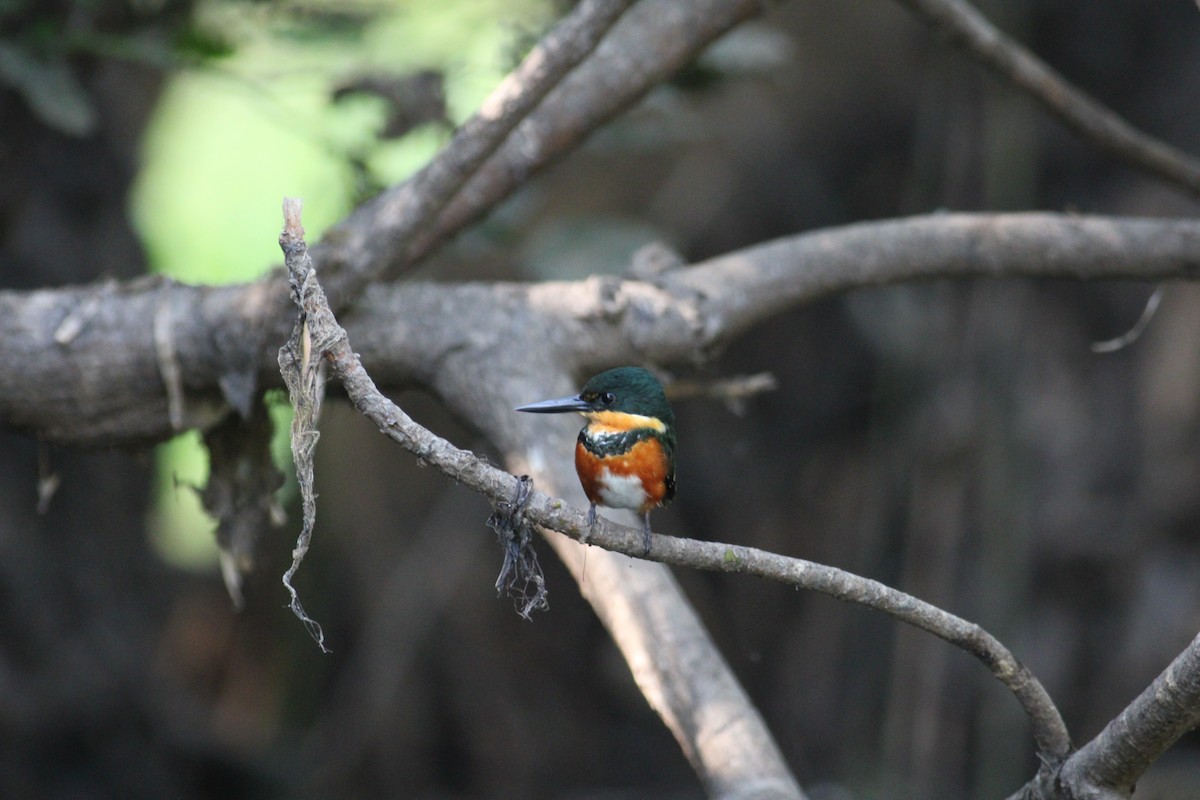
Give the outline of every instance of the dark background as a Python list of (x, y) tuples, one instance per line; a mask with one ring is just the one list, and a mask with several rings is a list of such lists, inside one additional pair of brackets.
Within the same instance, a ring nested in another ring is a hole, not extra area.
[[(307, 607), (325, 626), (334, 654), (322, 655), (287, 611), (279, 578), (290, 556), (296, 522), (265, 537), (244, 612), (234, 614), (218, 576), (175, 572), (147, 547), (151, 452), (42, 449), (63, 482), (46, 515), (36, 513), (39, 446), (21, 435), (0, 436), (0, 796), (61, 798), (220, 797), (698, 797), (701, 790), (675, 743), (642, 699), (608, 637), (545, 547), (551, 610), (524, 623), (493, 590), (500, 554), (484, 525), (487, 503), (417, 465), (343, 405), (329, 404), (318, 459), (319, 516), (315, 544), (297, 580)], [(679, 499), (654, 519), (661, 532), (743, 543), (842, 567), (889, 583), (985, 626), (1033, 670), (1058, 703), (1078, 744), (1092, 737), (1190, 641), (1200, 624), (1200, 464), (1196, 444), (1200, 390), (1200, 291), (1173, 283), (1144, 339), (1115, 354), (1095, 355), (1089, 345), (1130, 328), (1154, 286), (1005, 280), (945, 282), (857, 292), (779, 316), (730, 347), (700, 377), (770, 370), (780, 387), (734, 410), (704, 399), (679, 403)], [(1196, 204), (1082, 141), (889, 3), (783, 3), (756, 24), (781, 63), (749, 71), (697, 66), (531, 185), (501, 215), (423, 268), (420, 279), (558, 276), (588, 242), (654, 233), (691, 261), (817, 227), (936, 211), (1041, 209), (1142, 216), (1195, 215)], [(813, 798), (996, 798), (1014, 791), (1037, 769), (1031, 736), (1015, 700), (966, 654), (876, 614), (745, 577), (682, 573), (679, 577)], [(71, 60), (100, 115), (96, 131), (80, 138), (44, 125), (10, 86), (0, 85), (0, 282), (12, 289), (139, 275), (145, 262), (124, 212), (139, 139), (166, 75), (153, 68), (81, 53)], [(1072, 80), (1140, 127), (1186, 150), (1200, 153), (1200, 12), (1193, 2), (994, 2), (980, 8)], [(1200, 797), (1198, 741), (1189, 735), (1141, 782), (1138, 798)], [(487, 452), (484, 437), (421, 394), (398, 397), (411, 415), (459, 444)], [(169, 2), (153, 20), (93, 3), (97, 31), (186, 28), (189, 7)], [(79, 10), (50, 2), (0, 16), (0, 41)], [(620, 270), (604, 248), (573, 270)]]

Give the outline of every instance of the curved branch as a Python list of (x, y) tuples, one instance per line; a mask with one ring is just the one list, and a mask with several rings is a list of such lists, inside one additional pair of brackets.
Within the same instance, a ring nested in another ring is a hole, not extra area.
[[(787, 308), (848, 290), (913, 281), (983, 277), (1159, 280), (1200, 276), (1200, 223), (1191, 219), (1170, 220), (1082, 216), (1047, 213), (1011, 214), (938, 214), (891, 221), (859, 224), (794, 236), (728, 254), (663, 276), (660, 284), (674, 296), (696, 296), (696, 312), (705, 341), (730, 338)], [(655, 329), (650, 336), (669, 332)]]
[(1200, 196), (1200, 160), (1137, 129), (1114, 112), (1073, 85), (1020, 44), (997, 29), (976, 9), (962, 0), (898, 0), (932, 26), (942, 31), (976, 58), (1032, 97), (1055, 117), (1087, 139), (1120, 158), (1183, 189), (1195, 196)]

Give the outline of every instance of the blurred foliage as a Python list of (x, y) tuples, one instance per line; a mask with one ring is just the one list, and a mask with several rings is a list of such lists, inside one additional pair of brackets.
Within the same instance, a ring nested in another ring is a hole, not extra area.
[[(466, 119), (536, 38), (531, 32), (546, 26), (551, 9), (546, 0), (476, 0), (328, 2), (316, 0), (274, 3), (214, 0), (197, 4), (193, 21), (175, 37), (175, 64), (179, 67), (166, 88), (144, 140), (141, 170), (131, 196), (131, 211), (153, 270), (193, 283), (225, 283), (256, 278), (280, 260), (277, 242), (282, 196), (305, 198), (305, 222), (311, 242), (365, 198), (416, 171), (444, 144), (452, 124)], [(180, 565), (213, 566), (216, 556), (211, 524), (192, 493), (178, 490), (179, 482), (203, 486), (208, 470), (196, 438), (181, 437), (161, 449), (154, 531), (160, 552)], [(281, 442), (287, 435), (286, 415), (278, 415)]]
[(545, 24), (548, 5), (542, 0), (452, 0), (448, 2), (252, 3), (218, 0), (200, 4), (194, 29), (230, 46), (229, 56), (178, 73), (169, 86), (145, 140), (143, 168), (132, 198), (132, 210), (155, 269), (187, 281), (224, 282), (253, 278), (278, 261), (279, 200), (286, 194), (306, 198), (306, 225), (311, 239), (372, 193), (413, 173), (447, 138), (446, 126), (421, 126), (395, 141), (382, 139), (396, 113), (386, 98), (363, 91), (346, 98), (343, 87), (367, 76), (388, 76), (398, 83), (408, 76), (432, 73), (441, 76), (449, 120), (461, 123), (511, 67), (513, 42)]

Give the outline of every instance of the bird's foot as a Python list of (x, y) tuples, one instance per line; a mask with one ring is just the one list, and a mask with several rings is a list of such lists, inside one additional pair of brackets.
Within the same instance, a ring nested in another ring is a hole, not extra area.
[(594, 503), (590, 505), (587, 518), (588, 528), (586, 532), (580, 538), (580, 543), (587, 544), (594, 532), (597, 518), (596, 506)]
[(652, 533), (649, 520), (649, 513), (647, 510), (643, 517), (643, 543), (644, 547), (643, 556), (648, 556), (650, 553), (652, 545)]

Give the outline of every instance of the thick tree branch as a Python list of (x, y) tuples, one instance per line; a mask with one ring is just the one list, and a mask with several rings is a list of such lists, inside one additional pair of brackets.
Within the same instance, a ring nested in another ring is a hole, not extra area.
[[(290, 333), (291, 317), (282, 273), (276, 272), (255, 283), (229, 287), (180, 287), (157, 279), (29, 294), (0, 293), (0, 311), (19, 313), (0, 319), (7, 355), (34, 367), (34, 374), (0, 378), (0, 425), (38, 431), (51, 440), (101, 445), (162, 440), (178, 429), (211, 427), (232, 407), (247, 415), (261, 386), (276, 383), (275, 348)], [(540, 167), (560, 156), (687, 61), (736, 23), (762, 10), (758, 0), (646, 0), (605, 38), (632, 0), (595, 0), (582, 3), (541, 42), (433, 162), (408, 182), (379, 196), (332, 229), (314, 250), (324, 270), (330, 270), (330, 297), (338, 308), (387, 268), (409, 264), (492, 208)], [(144, 361), (145, 321), (154, 319), (157, 308), (186, 309), (188, 313), (159, 318), (158, 343), (170, 342), (174, 352), (167, 373)], [(43, 312), (60, 329), (51, 346), (35, 317)], [(172, 301), (148, 308), (146, 300), (160, 291)], [(174, 367), (184, 376), (184, 399), (179, 403)]]
[[(668, 273), (659, 283), (674, 296), (696, 296), (695, 309), (702, 328), (694, 343), (733, 336), (784, 309), (851, 289), (944, 278), (999, 277), (1159, 280), (1200, 276), (1200, 224), (1194, 220), (1130, 219), (1039, 213), (1009, 214), (945, 214), (874, 223), (864, 223), (785, 238)], [(723, 290), (732, 280), (738, 291)]]
[(1085, 779), (1096, 785), (1131, 791), (1140, 776), (1172, 745), (1184, 734), (1200, 725), (1200, 635), (1115, 719), (1093, 740), (1080, 749), (1064, 772), (1070, 782), (1078, 784)]
[(600, 276), (577, 282), (549, 282), (527, 285), (379, 287), (368, 294), (348, 324), (371, 371), (386, 385), (412, 378), (435, 381), (438, 375), (419, 365), (439, 364), (437, 354), (467, 346), (468, 334), (426, 330), (420, 320), (446, 314), (453, 302), (446, 295), (453, 291), (472, 306), (471, 318), (494, 334), (497, 344), (526, 338), (525, 331), (535, 330), (554, 353), (546, 355), (583, 373), (632, 358), (661, 363), (704, 360), (709, 353), (778, 313), (837, 293), (904, 282), (985, 277), (1160, 280), (1192, 278), (1200, 272), (1200, 221), (1125, 219), (1040, 213), (1016, 214), (948, 214), (852, 225), (789, 237), (662, 274), (654, 283)]
[(1131, 164), (1185, 190), (1194, 196), (1200, 196), (1200, 160), (1140, 131), (1111, 110), (1069, 82), (1023, 46), (996, 28), (972, 6), (962, 0), (898, 0), (921, 18), (962, 46), (973, 56), (1032, 97), (1055, 117), (1090, 141)]
[[(661, 362), (693, 360), (779, 312), (834, 293), (904, 281), (988, 277), (1163, 280), (1195, 277), (1200, 271), (1200, 222), (1031, 213), (937, 215), (842, 227), (790, 237), (663, 274), (654, 284), (606, 277), (582, 281), (533, 284), (403, 285), (371, 288), (347, 323), (368, 365), (384, 385), (437, 384), (444, 359), (464, 348), (500, 348), (538, 333), (537, 342), (570, 371), (630, 360), (630, 355)], [(255, 320), (264, 304), (263, 283), (242, 287), (198, 287), (144, 279), (115, 287), (106, 284), (29, 292), (0, 292), (0, 423), (53, 441), (84, 444), (136, 443), (174, 435), (151, 324), (162, 292), (173, 295), (171, 306), (190, 310), (174, 316), (174, 351), (186, 393), (183, 426), (208, 428), (229, 411), (220, 391), (232, 345), (230, 305), (244, 309), (232, 319)], [(104, 299), (79, 332), (64, 345), (54, 339), (60, 325), (99, 295)], [(279, 385), (274, 353), (262, 353), (252, 367), (262, 385)], [(472, 330), (441, 324), (448, 317), (474, 320)], [(271, 324), (287, 329), (285, 317)]]

